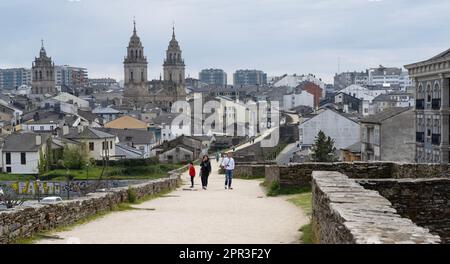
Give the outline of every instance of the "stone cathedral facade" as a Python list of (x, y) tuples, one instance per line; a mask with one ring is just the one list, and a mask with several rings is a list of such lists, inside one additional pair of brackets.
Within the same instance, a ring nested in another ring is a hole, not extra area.
[(42, 45), (40, 51), (39, 57), (36, 57), (32, 65), (32, 86), (31, 93), (33, 97), (42, 97), (46, 95), (54, 96), (57, 92), (56, 88), (55, 75), (55, 67), (52, 61), (51, 57), (48, 57), (42, 40)]
[(163, 65), (164, 79), (148, 81), (148, 62), (144, 53), (144, 49), (136, 30), (136, 24), (134, 24), (133, 35), (131, 36), (124, 62), (124, 97), (123, 101), (125, 105), (140, 108), (148, 105), (157, 106), (169, 112), (173, 103), (177, 101), (186, 101), (185, 80), (185, 66), (180, 47), (175, 35), (175, 31), (173, 28), (172, 37), (166, 52), (166, 58)]

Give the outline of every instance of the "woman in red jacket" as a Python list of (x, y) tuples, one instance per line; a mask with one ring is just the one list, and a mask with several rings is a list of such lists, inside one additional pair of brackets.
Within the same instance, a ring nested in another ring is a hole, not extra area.
[(189, 175), (191, 178), (191, 188), (194, 188), (194, 178), (196, 174), (195, 168), (193, 163), (191, 162), (189, 166)]

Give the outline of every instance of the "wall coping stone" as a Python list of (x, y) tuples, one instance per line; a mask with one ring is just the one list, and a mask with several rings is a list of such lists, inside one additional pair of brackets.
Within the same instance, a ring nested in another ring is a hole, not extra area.
[[(401, 217), (386, 198), (382, 197), (378, 192), (366, 189), (357, 183), (357, 181), (337, 172), (332, 172), (314, 171), (312, 175), (313, 189), (317, 188), (324, 195), (320, 199), (325, 199), (334, 218), (339, 220), (352, 237), (353, 241), (348, 241), (349, 243), (366, 244), (431, 244), (440, 243), (440, 236), (433, 235), (426, 229), (418, 226), (409, 219)], [(319, 219), (313, 208), (313, 220), (320, 226), (322, 221), (328, 221), (329, 218)], [(313, 201), (319, 198), (313, 196)], [(315, 196), (320, 194), (313, 192)]]

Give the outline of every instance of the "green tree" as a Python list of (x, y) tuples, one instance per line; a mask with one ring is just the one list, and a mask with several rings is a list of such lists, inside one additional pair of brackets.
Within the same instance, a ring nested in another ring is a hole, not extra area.
[(327, 137), (323, 131), (319, 131), (319, 132), (315, 139), (315, 143), (312, 148), (312, 152), (313, 152), (311, 156), (314, 162), (332, 162), (337, 160), (335, 156), (335, 153), (336, 149), (334, 146), (334, 141), (331, 137)]
[(47, 165), (47, 160), (44, 154), (43, 153), (42, 149), (39, 149), (39, 160), (38, 167), (40, 176), (41, 175), (47, 172), (48, 164)]
[(88, 157), (84, 147), (80, 146), (81, 147), (70, 147), (66, 145), (64, 148), (63, 155), (63, 159), (62, 159), (66, 168), (71, 169), (83, 169), (87, 161)]

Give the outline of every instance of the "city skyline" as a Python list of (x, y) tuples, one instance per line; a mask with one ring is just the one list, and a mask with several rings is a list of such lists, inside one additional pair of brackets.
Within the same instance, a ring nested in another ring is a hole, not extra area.
[[(201, 0), (179, 1), (133, 1), (131, 5), (124, 1), (105, 4), (104, 0), (89, 1), (45, 0), (40, 2), (25, 0), (0, 2), (0, 9), (6, 11), (0, 19), (3, 35), (9, 36), (0, 49), (0, 68), (19, 67), (31, 67), (32, 60), (38, 55), (42, 38), (48, 53), (56, 64), (87, 67), (91, 78), (108, 77), (123, 80), (123, 58), (126, 54), (127, 42), (132, 33), (134, 16), (149, 62), (149, 79), (159, 79), (167, 44), (171, 37), (171, 29), (174, 20), (177, 37), (183, 50), (186, 63), (186, 76), (197, 78), (200, 70), (208, 68), (219, 68), (228, 73), (228, 81), (232, 84), (232, 73), (238, 69), (261, 69), (270, 76), (287, 73), (314, 74), (330, 83), (338, 68), (342, 71), (359, 71), (382, 64), (386, 66), (401, 67), (411, 61), (419, 61), (445, 50), (450, 39), (449, 31), (436, 25), (448, 24), (449, 20), (445, 15), (450, 9), (450, 3), (436, 0), (427, 2), (399, 0), (383, 1), (350, 0), (344, 1), (327, 0), (319, 1), (258, 1), (234, 2), (230, 5), (222, 1), (209, 2)], [(440, 30), (428, 30), (426, 39), (420, 37), (425, 28), (436, 28)], [(55, 5), (51, 10), (47, 8), (46, 1)], [(17, 21), (17, 13), (23, 19)]]

